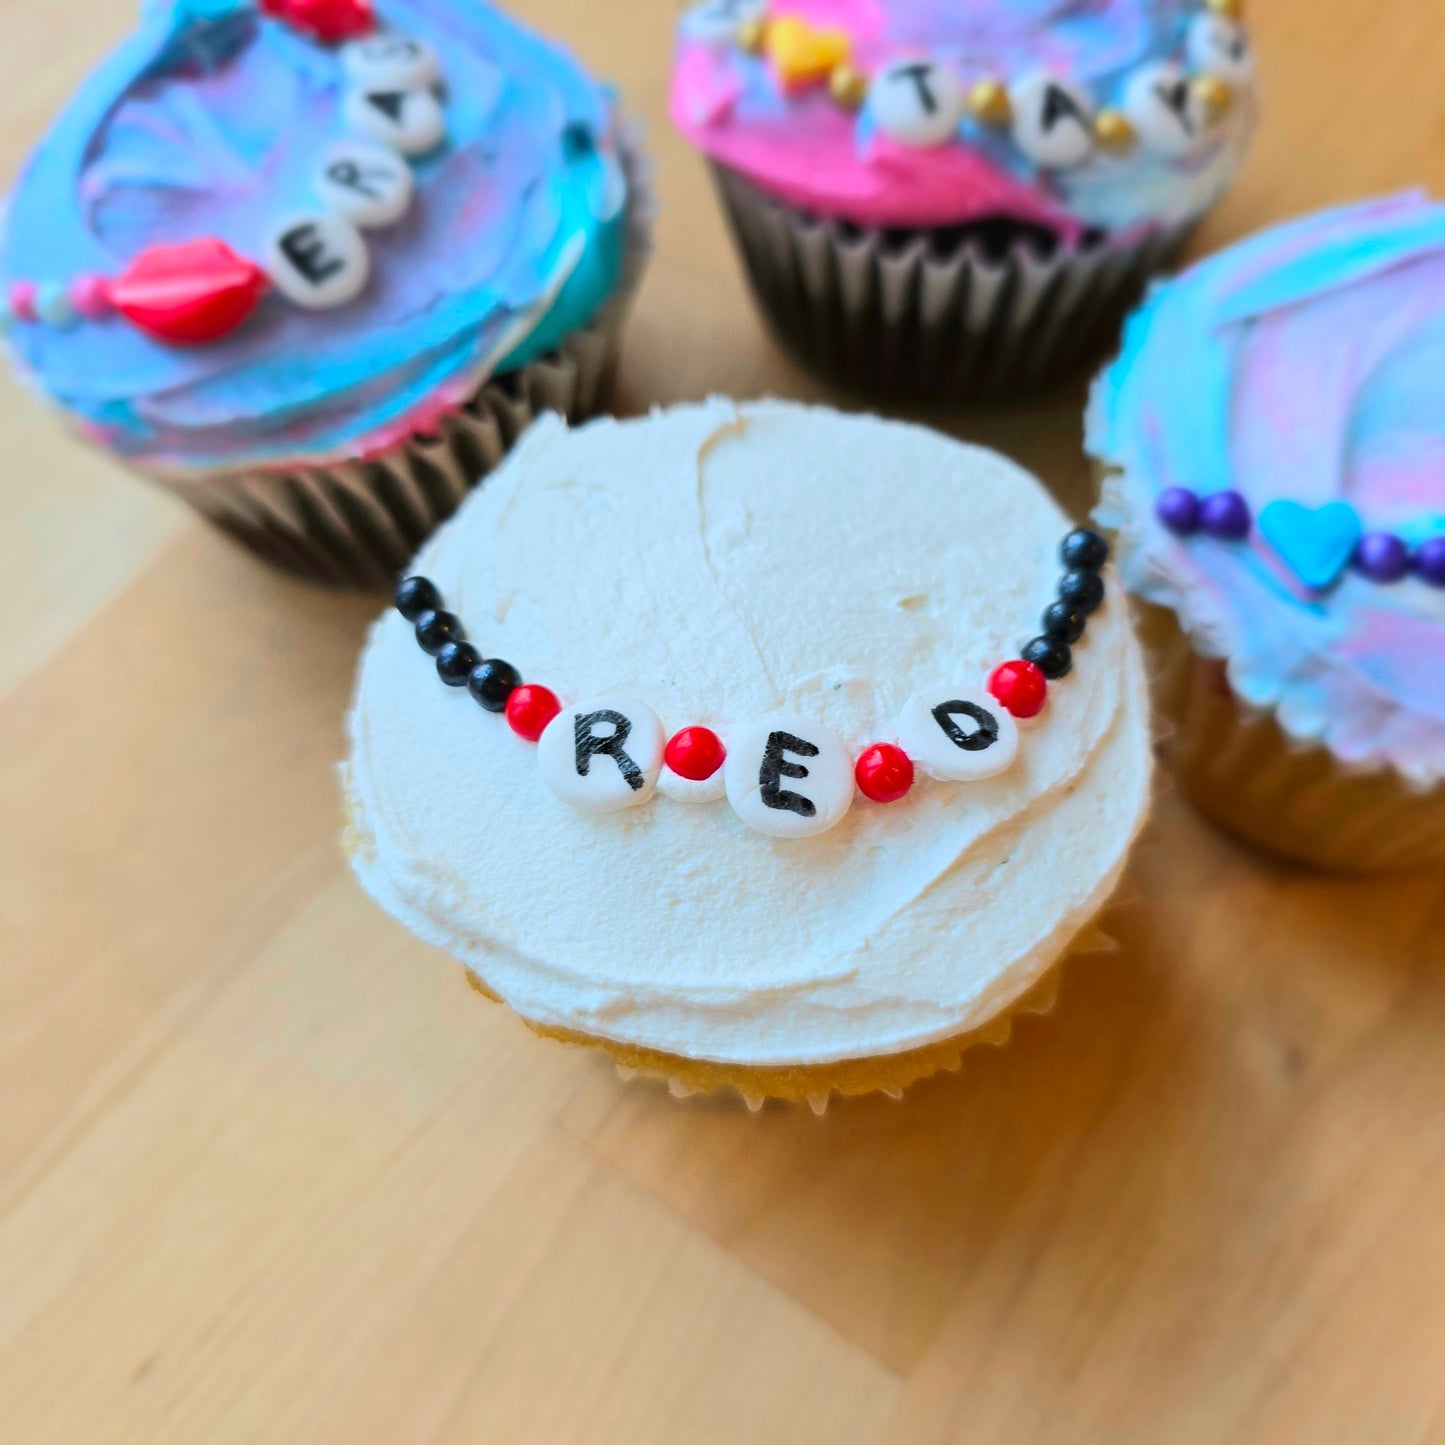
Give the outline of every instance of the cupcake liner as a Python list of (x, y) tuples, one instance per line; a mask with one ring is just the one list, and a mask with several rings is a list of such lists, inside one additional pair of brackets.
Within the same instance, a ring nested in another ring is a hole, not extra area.
[(443, 419), (435, 435), (419, 435), (375, 459), (280, 471), (254, 470), (185, 478), (148, 476), (201, 512), (209, 521), (268, 562), (311, 580), (365, 590), (387, 590), (425, 539), (456, 510), (469, 491), (500, 463), (516, 440), (542, 411), (556, 411), (573, 423), (604, 409), (615, 370), (622, 328), (650, 251), (654, 204), (651, 169), (634, 126), (619, 126), (618, 153), (628, 184), (627, 239), (622, 277), (612, 296), (587, 326), (569, 334), (555, 351), (507, 374), (488, 379), (466, 403)]
[(1160, 749), (1189, 800), (1217, 825), (1264, 850), (1326, 869), (1352, 873), (1397, 871), (1445, 865), (1445, 785), (1419, 790), (1389, 766), (1366, 772), (1341, 764), (1326, 747), (1298, 740), (1284, 731), (1270, 713), (1248, 707), (1230, 690), (1222, 662), (1198, 654), (1172, 612), (1160, 607), (1145, 607), (1142, 634), (1156, 667), (1156, 704), (1172, 726)]
[(1122, 322), (1142, 294), (1150, 276), (1177, 256), (1196, 222), (1192, 221), (1125, 243), (1111, 240), (1089, 245), (1062, 245), (1048, 257), (1022, 239), (1002, 258), (991, 256), (973, 239), (940, 255), (935, 234), (924, 229), (900, 246), (883, 231), (860, 230), (801, 212), (767, 195), (727, 167), (711, 163), (714, 180), (757, 301), (782, 341), (812, 370), (846, 386), (951, 400), (978, 400), (1036, 393), (1080, 371), (1115, 345)]

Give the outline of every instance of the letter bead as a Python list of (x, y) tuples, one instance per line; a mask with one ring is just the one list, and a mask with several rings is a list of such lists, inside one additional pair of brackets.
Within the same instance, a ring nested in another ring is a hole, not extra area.
[(349, 79), (358, 89), (424, 89), (440, 82), (441, 72), (436, 53), (422, 40), (397, 32), (383, 32), (350, 42), (341, 49), (342, 64)]
[(658, 716), (645, 704), (629, 699), (605, 698), (565, 707), (550, 722), (540, 737), (538, 759), (545, 783), (560, 800), (583, 813), (612, 812), (648, 802), (655, 793), (663, 763), (666, 736)]
[(392, 225), (404, 216), (412, 201), (415, 185), (410, 165), (396, 153), (383, 147), (343, 141), (328, 152), (316, 175), (314, 184), (317, 197), (326, 209), (361, 228), (376, 228)]
[(437, 147), (445, 136), (445, 117), (438, 99), (430, 90), (422, 88), (370, 88), (351, 90), (343, 99), (343, 117), (348, 128), (357, 135), (408, 156), (425, 155)]
[(881, 69), (869, 85), (868, 112), (880, 132), (903, 145), (918, 147), (931, 147), (947, 142), (954, 136), (966, 109), (966, 96), (960, 83), (948, 69), (929, 60), (897, 61)]
[(756, 721), (729, 735), (724, 777), (728, 800), (741, 821), (757, 831), (776, 838), (802, 838), (817, 835), (835, 826), (849, 810), (855, 794), (852, 757), (834, 733), (814, 721), (793, 714)]
[(1222, 16), (1206, 13), (1195, 17), (1190, 26), (1187, 41), (1187, 55), (1195, 69), (1216, 74), (1236, 84), (1247, 81), (1254, 75), (1255, 59), (1244, 30), (1241, 26)]
[(1142, 67), (1129, 78), (1123, 93), (1122, 107), (1145, 149), (1167, 159), (1180, 159), (1194, 151), (1208, 131), (1208, 117), (1197, 90), (1178, 66), (1162, 63)]
[(342, 306), (356, 298), (365, 287), (371, 270), (367, 246), (358, 229), (343, 217), (321, 213), (294, 217), (275, 228), (267, 245), (266, 267), (274, 284), (290, 301), (304, 308), (322, 310)]
[(1039, 168), (1050, 170), (1068, 169), (1089, 160), (1094, 150), (1094, 106), (1089, 93), (1070, 81), (1039, 70), (1024, 75), (1010, 87), (1009, 96), (1013, 112), (1013, 138), (1020, 151)]
[(682, 17), (681, 28), (685, 37), (700, 44), (719, 47), (733, 43), (740, 27), (745, 24), (762, 20), (766, 11), (766, 0), (705, 0), (702, 4), (695, 5)]
[(985, 684), (960, 688), (943, 685), (922, 689), (911, 696), (903, 708), (898, 725), (900, 741), (918, 766), (929, 776), (939, 781), (972, 781), (997, 775), (1011, 766), (1019, 753), (1019, 732), (1014, 717), (989, 694)]

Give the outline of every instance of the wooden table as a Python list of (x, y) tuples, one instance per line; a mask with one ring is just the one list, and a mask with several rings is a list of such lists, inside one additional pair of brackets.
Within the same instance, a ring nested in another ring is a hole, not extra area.
[[(675, 1103), (661, 1087), (624, 1086), (600, 1057), (540, 1041), (364, 900), (339, 856), (335, 765), (352, 666), (374, 602), (296, 586), (254, 564), (169, 502), (64, 438), (52, 419), (5, 387), (0, 683), (0, 1438), (7, 1442), (632, 1442), (1445, 1441), (1445, 889), (1439, 879), (1341, 883), (1262, 862), (1221, 839), (1167, 792), (1109, 924), (1119, 950), (1071, 969), (1055, 1011), (905, 1098), (749, 1114), (733, 1101)], [(1296, 210), (1422, 182), (1445, 191), (1445, 85), (1437, 0), (1262, 0), (1256, 10), (1269, 115), (1245, 174), (1198, 242), (1205, 249)], [(649, 122), (666, 207), (624, 368), (623, 409), (721, 391), (823, 395), (770, 345), (748, 303), (702, 169), (664, 122), (669, 0), (530, 0), (526, 13), (612, 77)], [(76, 81), (130, 22), (133, 0), (0, 5), (0, 168), (7, 176)], [(1012, 453), (1085, 499), (1077, 396), (1002, 417), (936, 420)]]

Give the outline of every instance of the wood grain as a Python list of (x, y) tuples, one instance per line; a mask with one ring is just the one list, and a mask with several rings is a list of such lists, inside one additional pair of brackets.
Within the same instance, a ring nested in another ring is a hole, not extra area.
[[(300, 587), (263, 571), (166, 501), (63, 437), (54, 421), (8, 384), (0, 395), (7, 456), (0, 487), (0, 1126), (0, 1438), (12, 1442), (592, 1442), (1445, 1441), (1445, 888), (1440, 879), (1335, 882), (1260, 861), (1219, 838), (1167, 792), (1109, 923), (1119, 949), (1071, 970), (1055, 1012), (906, 1097), (807, 1110), (671, 1100), (662, 1089), (623, 1085), (596, 1056), (540, 1042), (361, 898), (338, 856), (335, 764), (351, 671), (373, 604)], [(1197, 242), (1206, 249), (1296, 210), (1409, 185), (1445, 190), (1445, 92), (1436, 0), (1260, 0), (1256, 16), (1268, 115), (1247, 171)], [(663, 0), (532, 0), (527, 18), (572, 42), (649, 123), (665, 207), (622, 378), (625, 409), (717, 391), (825, 396), (773, 347), (749, 305), (703, 172), (663, 118), (671, 7)], [(83, 9), (9, 0), (0, 9), (0, 164), (10, 173), (71, 87), (131, 21), (131, 0), (92, 0)], [(999, 415), (929, 419), (1009, 452), (1085, 502), (1078, 394)]]

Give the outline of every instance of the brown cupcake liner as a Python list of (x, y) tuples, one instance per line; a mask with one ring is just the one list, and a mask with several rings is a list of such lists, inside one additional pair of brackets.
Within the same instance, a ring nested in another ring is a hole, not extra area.
[(626, 251), (619, 286), (590, 323), (567, 336), (556, 350), (508, 374), (488, 379), (467, 402), (443, 419), (435, 435), (418, 435), (375, 459), (288, 470), (217, 473), (191, 478), (149, 477), (194, 507), (212, 523), (269, 563), (310, 580), (364, 590), (387, 590), (427, 537), (457, 509), (469, 491), (500, 463), (521, 434), (541, 412), (555, 411), (574, 424), (606, 409), (623, 326), (650, 252), (653, 216), (652, 169), (633, 126), (621, 126), (617, 146), (628, 186)]
[(1022, 240), (1003, 258), (992, 257), (974, 240), (939, 255), (932, 233), (922, 230), (900, 246), (883, 231), (852, 228), (802, 212), (764, 193), (735, 172), (713, 162), (713, 177), (757, 302), (782, 341), (813, 371), (845, 386), (925, 398), (966, 401), (1034, 395), (1080, 372), (1116, 344), (1123, 319), (1142, 295), (1149, 278), (1178, 255), (1195, 224), (1193, 220), (1125, 244), (1110, 240), (1083, 246), (1063, 246), (1047, 257)]
[(1365, 772), (1340, 763), (1326, 746), (1302, 741), (1286, 733), (1271, 713), (1247, 706), (1230, 690), (1223, 663), (1198, 653), (1171, 610), (1150, 606), (1142, 608), (1144, 638), (1155, 668), (1155, 704), (1171, 726), (1159, 745), (1183, 792), (1202, 813), (1225, 830), (1266, 851), (1321, 868), (1348, 873), (1375, 873), (1445, 865), (1445, 785), (1416, 789), (1391, 766)]

